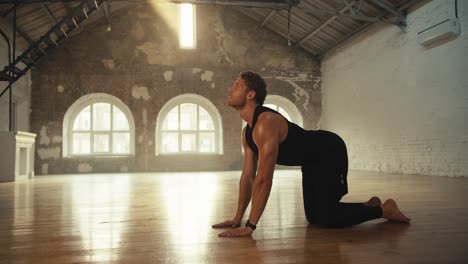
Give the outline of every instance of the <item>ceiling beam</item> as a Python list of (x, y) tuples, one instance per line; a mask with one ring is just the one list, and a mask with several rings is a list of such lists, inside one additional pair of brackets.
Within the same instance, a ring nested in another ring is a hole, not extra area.
[(398, 17), (402, 17), (402, 14), (396, 9), (391, 6), (385, 2), (381, 0), (370, 0), (370, 1), (384, 9), (389, 12), (397, 16)]
[[(401, 25), (400, 20), (399, 18), (395, 19), (390, 19), (386, 20), (380, 17), (372, 17), (363, 15), (347, 14), (346, 14), (331, 10), (319, 9), (314, 9), (314, 12), (317, 12), (326, 14), (330, 14), (337, 17), (344, 17), (352, 19), (370, 22), (380, 22), (392, 24), (397, 25)], [(310, 11), (306, 11), (306, 13), (311, 13)]]
[(16, 26), (16, 30), (19, 35), (28, 42), (29, 45), (33, 44), (34, 42), (30, 36), (20, 27), (17, 24)]
[(44, 2), (41, 2), (41, 5), (42, 9), (47, 15), (49, 19), (54, 25), (57, 24), (57, 20), (51, 11), (48, 7)]
[(407, 1), (403, 3), (398, 6), (397, 5), (397, 10), (406, 12), (405, 10), (410, 7), (418, 3), (419, 4), (427, 3), (428, 2), (432, 0), (407, 0)]
[(343, 1), (348, 9), (349, 9), (352, 15), (357, 15), (353, 8), (351, 3), (348, 2), (348, 0), (343, 0)]
[(274, 17), (272, 16), (278, 11), (275, 10), (271, 11), (263, 21), (261, 24), (261, 27), (264, 27), (267, 22), (272, 18), (270, 17)]
[[(349, 34), (338, 41), (334, 45), (327, 49), (317, 56), (320, 60), (322, 60), (325, 54), (336, 49), (341, 46), (347, 41), (349, 40), (372, 25), (374, 24), (369, 22), (361, 26)], [(411, 6), (417, 2), (419, 2), (422, 0), (407, 0), (407, 1), (403, 3), (397, 7), (397, 11), (400, 12), (406, 9)], [(383, 17), (388, 14), (383, 14), (379, 16), (379, 18), (383, 18)]]
[[(329, 18), (316, 27), (314, 30), (309, 33), (298, 42), (295, 46), (295, 47), (300, 46), (306, 41), (310, 38), (315, 35), (321, 30), (336, 19), (339, 17), (337, 15), (333, 15), (333, 16)], [(336, 12), (340, 14), (346, 12), (344, 11), (348, 10), (348, 6), (345, 6), (338, 11)], [(354, 1), (350, 4), (352, 5), (355, 3)]]
[(384, 9), (388, 12), (396, 16), (396, 22), (393, 24), (395, 24), (404, 30), (404, 28), (407, 24), (406, 23), (406, 15), (401, 12), (396, 8), (389, 4), (383, 0), (369, 0), (373, 3)]

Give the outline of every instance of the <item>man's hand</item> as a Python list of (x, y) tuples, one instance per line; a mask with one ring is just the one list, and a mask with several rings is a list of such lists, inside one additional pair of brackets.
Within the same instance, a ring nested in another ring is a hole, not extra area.
[(240, 221), (238, 221), (234, 219), (230, 220), (229, 220), (213, 225), (212, 224), (212, 228), (224, 228), (229, 227), (236, 228), (240, 226)]
[(219, 237), (236, 237), (249, 236), (253, 233), (253, 229), (252, 229), (249, 227), (240, 227), (235, 229), (229, 230), (219, 234)]

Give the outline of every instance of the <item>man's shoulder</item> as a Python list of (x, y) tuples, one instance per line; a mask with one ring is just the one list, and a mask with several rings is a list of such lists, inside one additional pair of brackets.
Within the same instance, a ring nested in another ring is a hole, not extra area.
[(274, 123), (280, 121), (284, 118), (281, 115), (275, 112), (267, 111), (260, 113), (257, 120), (257, 126), (260, 122), (261, 123), (268, 125), (270, 124), (272, 125), (276, 124)]
[(265, 112), (260, 115), (259, 116), (253, 132), (256, 136), (268, 135), (272, 133), (275, 133), (275, 131), (278, 131), (281, 126), (281, 122), (284, 122), (284, 118), (282, 116), (272, 112)]

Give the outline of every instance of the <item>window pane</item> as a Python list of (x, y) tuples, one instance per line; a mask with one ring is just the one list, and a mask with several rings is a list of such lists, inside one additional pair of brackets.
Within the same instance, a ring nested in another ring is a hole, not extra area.
[(182, 134), (182, 143), (181, 148), (182, 146), (182, 151), (193, 152), (197, 151), (196, 150), (196, 135), (194, 134)]
[(178, 133), (170, 133), (166, 132), (162, 134), (162, 152), (165, 153), (169, 153), (178, 152)]
[(178, 130), (178, 122), (179, 124), (178, 117), (178, 106), (176, 106), (170, 111), (169, 112), (166, 116), (163, 123), (163, 130)]
[(72, 153), (75, 154), (89, 154), (90, 152), (90, 134), (88, 133), (73, 133), (73, 146)]
[(180, 127), (181, 125), (181, 130), (197, 130), (197, 105), (195, 104), (181, 104), (180, 106), (181, 118), (181, 122)]
[(214, 124), (212, 119), (208, 112), (203, 108), (201, 107), (199, 107), (199, 114), (200, 130), (214, 130)]
[(193, 48), (194, 46), (194, 27), (193, 20), (194, 22), (193, 13), (193, 6), (190, 4), (181, 4), (180, 7), (180, 42), (180, 46), (186, 48)]
[(114, 133), (113, 136), (113, 144), (112, 149), (113, 147), (113, 153), (118, 153), (118, 154), (122, 153), (126, 154), (130, 153), (130, 134), (128, 133)]
[(120, 109), (115, 106), (113, 106), (113, 130), (129, 130), (129, 124), (127, 119), (125, 115)]
[(213, 133), (200, 133), (200, 152), (215, 152), (215, 134)]
[(279, 111), (278, 112), (284, 116), (288, 121), (291, 121), (291, 119), (289, 115), (283, 108), (279, 107)]
[(107, 103), (95, 103), (97, 104), (93, 104), (93, 130), (103, 131), (104, 130), (110, 130), (110, 122), (111, 124), (110, 115), (110, 111), (111, 105)]
[(94, 152), (109, 152), (109, 135), (107, 134), (98, 134), (94, 135)]
[(85, 108), (79, 113), (74, 122), (73, 129), (74, 131), (79, 130), (90, 130), (90, 119), (91, 121), (90, 112), (90, 106), (89, 106)]
[(278, 107), (276, 105), (272, 104), (264, 104), (264, 106), (274, 110), (277, 111), (278, 109)]

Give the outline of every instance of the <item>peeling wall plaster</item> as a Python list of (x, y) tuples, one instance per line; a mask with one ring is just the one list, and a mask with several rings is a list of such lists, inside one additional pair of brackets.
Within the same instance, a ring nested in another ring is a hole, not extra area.
[(201, 76), (201, 80), (209, 82), (211, 82), (214, 74), (212, 71), (205, 71)]
[[(295, 72), (288, 75), (265, 76), (264, 79), (274, 79), (283, 81), (287, 83), (293, 87), (292, 95), (294, 96), (296, 105), (301, 105), (306, 111), (309, 107), (311, 97), (310, 92), (311, 88), (314, 89), (319, 89), (321, 80), (319, 76), (315, 76), (312, 74), (304, 72)], [(309, 87), (305, 87), (300, 85), (299, 83), (303, 83), (311, 85)]]
[(64, 86), (60, 85), (58, 85), (57, 88), (57, 92), (59, 93), (63, 93), (65, 89)]
[(140, 98), (146, 101), (147, 101), (151, 98), (148, 92), (148, 88), (143, 86), (133, 86), (132, 89), (132, 97), (136, 99), (140, 99)]
[(234, 65), (234, 63), (230, 57), (228, 52), (225, 47), (225, 43), (230, 42), (229, 37), (226, 33), (225, 30), (223, 23), (220, 18), (214, 20), (214, 23), (212, 23), (213, 31), (214, 29), (216, 39), (217, 39), (218, 48), (217, 53), (220, 57), (220, 62), (227, 62), (230, 66)]
[(59, 147), (55, 147), (51, 148), (39, 148), (37, 151), (38, 155), (41, 160), (50, 159), (56, 159), (60, 158), (61, 148)]
[(114, 70), (115, 66), (115, 63), (113, 59), (103, 59), (101, 60), (105, 68), (110, 70)]
[(51, 141), (50, 137), (47, 136), (47, 127), (43, 126), (42, 127), (39, 134), (40, 134), (39, 139), (39, 144), (42, 145), (49, 145)]
[(296, 103), (297, 102), (301, 100), (305, 100), (304, 101), (302, 104), (303, 108), (306, 109), (308, 108), (309, 102), (310, 97), (308, 92), (304, 89), (294, 82), (289, 80), (285, 80), (295, 88), (294, 91), (293, 95), (296, 99)]
[(151, 65), (174, 65), (178, 62), (173, 59), (177, 57), (176, 51), (177, 51), (167, 38), (163, 37), (161, 43), (147, 42), (141, 45), (136, 46), (136, 50), (146, 55), (147, 59), (147, 63)]
[(163, 75), (165, 80), (167, 81), (165, 82), (169, 82), (172, 81), (173, 75), (174, 72), (172, 71), (165, 71)]
[(83, 173), (88, 173), (93, 171), (93, 167), (90, 164), (86, 163), (80, 163), (77, 168), (78, 172)]
[(160, 53), (158, 48), (158, 44), (156, 43), (149, 42), (145, 42), (143, 45), (137, 46), (137, 50), (141, 51), (142, 52), (147, 55), (147, 60), (148, 64), (159, 64), (157, 63), (161, 60), (160, 56)]

